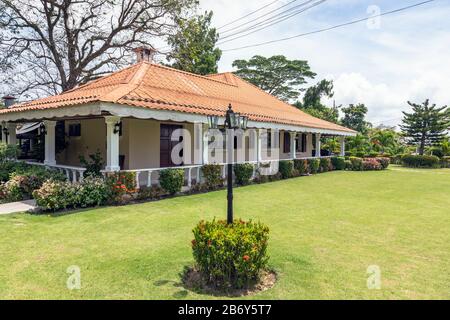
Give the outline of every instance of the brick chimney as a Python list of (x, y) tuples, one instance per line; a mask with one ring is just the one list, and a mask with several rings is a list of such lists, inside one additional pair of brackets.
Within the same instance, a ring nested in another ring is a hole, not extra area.
[(145, 47), (137, 47), (139, 48), (135, 48), (134, 51), (136, 54), (138, 64), (139, 63), (143, 61), (151, 62), (152, 63), (154, 59), (155, 53), (158, 51), (153, 48)]
[(16, 98), (10, 95), (9, 95), (2, 97), (4, 103), (4, 107), (7, 108), (12, 107), (10, 106), (14, 105)]

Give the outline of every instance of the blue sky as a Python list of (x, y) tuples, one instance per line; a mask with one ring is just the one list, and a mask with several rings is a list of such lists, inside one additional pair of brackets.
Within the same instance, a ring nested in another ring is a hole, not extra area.
[[(437, 0), (426, 5), (381, 18), (379, 28), (369, 27), (366, 22), (318, 34), (260, 47), (228, 52), (224, 52), (220, 65), (220, 71), (231, 71), (234, 59), (247, 59), (256, 54), (267, 56), (282, 54), (292, 59), (301, 59), (308, 60), (312, 68), (318, 75), (311, 84), (323, 78), (333, 79), (335, 83), (335, 99), (337, 104), (364, 103), (369, 107), (369, 120), (376, 124), (397, 125), (401, 120), (403, 110), (408, 110), (407, 99), (420, 102), (427, 98), (440, 105), (450, 104), (450, 18), (450, 0)], [(374, 1), (356, 0), (330, 0), (284, 22), (238, 40), (221, 45), (221, 49), (234, 48), (320, 29), (352, 20), (369, 16), (368, 8), (378, 8), (383, 12), (421, 2), (421, 0)], [(272, 0), (200, 0), (201, 10), (213, 10), (215, 14), (213, 24), (220, 26), (259, 8)], [(293, 0), (281, 0), (251, 17), (254, 18)], [(221, 29), (222, 31), (249, 20), (242, 20), (237, 23)], [(305, 0), (299, 0), (289, 6), (301, 4)]]

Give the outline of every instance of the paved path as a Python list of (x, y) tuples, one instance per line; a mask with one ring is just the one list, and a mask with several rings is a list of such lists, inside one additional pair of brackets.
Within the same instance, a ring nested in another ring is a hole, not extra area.
[(24, 200), (26, 201), (14, 202), (10, 203), (0, 204), (0, 215), (27, 211), (32, 210), (36, 208), (36, 204), (35, 200)]

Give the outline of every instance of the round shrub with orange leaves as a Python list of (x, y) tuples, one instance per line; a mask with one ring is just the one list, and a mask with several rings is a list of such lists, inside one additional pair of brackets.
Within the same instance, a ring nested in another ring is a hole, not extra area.
[(192, 243), (193, 255), (196, 263), (196, 267), (203, 277), (208, 283), (220, 288), (242, 288), (250, 285), (258, 281), (262, 271), (267, 269), (268, 258), (267, 250), (269, 234), (269, 228), (263, 224), (250, 221), (246, 222), (241, 220), (237, 220), (232, 224), (228, 225), (225, 221), (217, 221), (215, 220), (210, 222), (202, 221), (193, 229), (194, 237)]

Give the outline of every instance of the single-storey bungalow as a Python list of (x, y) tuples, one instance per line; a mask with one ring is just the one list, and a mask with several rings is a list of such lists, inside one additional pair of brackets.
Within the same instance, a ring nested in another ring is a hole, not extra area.
[[(341, 153), (344, 153), (344, 137), (357, 134), (352, 130), (314, 117), (274, 97), (232, 73), (225, 73), (203, 76), (189, 73), (152, 63), (152, 51), (147, 49), (138, 50), (138, 63), (58, 95), (18, 104), (0, 109), (0, 120), (2, 127), (2, 140), (12, 144), (17, 144), (17, 134), (26, 136), (27, 128), (38, 131), (43, 135), (45, 154), (42, 165), (61, 169), (74, 181), (82, 178), (83, 169), (80, 165), (80, 155), (87, 156), (99, 151), (105, 162), (105, 171), (127, 170), (136, 172), (141, 185), (153, 183), (160, 169), (175, 166), (171, 158), (171, 152), (177, 142), (172, 141), (171, 136), (175, 129), (184, 128), (190, 133), (191, 142), (194, 147), (189, 160), (179, 166), (186, 169), (186, 184), (190, 185), (192, 180), (200, 178), (200, 166), (210, 162), (212, 157), (209, 147), (211, 140), (208, 134), (208, 117), (217, 116), (219, 127), (223, 126), (227, 109), (230, 103), (234, 111), (248, 118), (247, 128), (255, 130), (244, 139), (244, 145), (256, 140), (256, 148), (246, 147), (245, 160), (257, 164), (265, 161), (261, 140), (263, 130), (279, 131), (279, 159), (289, 159), (315, 157), (321, 157), (320, 137), (326, 135), (341, 137)], [(65, 141), (64, 148), (56, 148), (58, 136)]]

